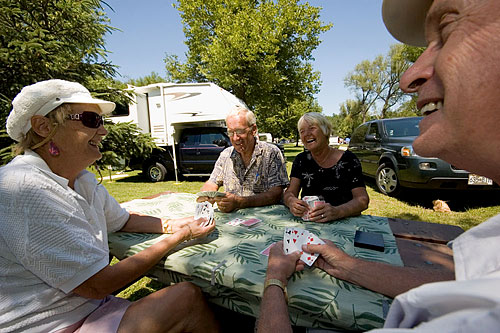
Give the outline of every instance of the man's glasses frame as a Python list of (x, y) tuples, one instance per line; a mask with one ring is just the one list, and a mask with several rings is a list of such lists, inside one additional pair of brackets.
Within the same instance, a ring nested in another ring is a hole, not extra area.
[(68, 114), (67, 119), (75, 121), (81, 121), (83, 125), (89, 128), (99, 128), (103, 123), (103, 116), (102, 116), (95, 112), (89, 111), (83, 111), (82, 113), (76, 114)]
[(234, 136), (235, 133), (238, 137), (239, 136), (243, 135), (247, 133), (249, 128), (253, 127), (251, 126), (245, 128), (244, 129), (228, 130), (227, 133), (230, 138)]

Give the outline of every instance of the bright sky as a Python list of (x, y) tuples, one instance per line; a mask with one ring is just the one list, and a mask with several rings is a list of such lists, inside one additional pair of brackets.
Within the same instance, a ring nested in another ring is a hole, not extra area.
[[(322, 42), (314, 53), (314, 68), (321, 73), (322, 84), (320, 93), (316, 96), (326, 115), (331, 115), (339, 112), (339, 105), (354, 96), (344, 85), (344, 78), (359, 63), (364, 60), (372, 60), (378, 55), (387, 53), (391, 44), (398, 43), (386, 30), (381, 17), (381, 0), (309, 0), (310, 5), (323, 7), (321, 14), (321, 20), (326, 23), (330, 22), (334, 24), (330, 30), (320, 36)], [(175, 0), (105, 0), (115, 12), (106, 7), (112, 26), (121, 29), (106, 37), (106, 47), (110, 51), (109, 60), (114, 64), (120, 66), (118, 70), (122, 79), (143, 77), (154, 71), (165, 77), (164, 58), (166, 53), (178, 55), (183, 62), (187, 48), (184, 43), (184, 36), (179, 12), (171, 6)]]

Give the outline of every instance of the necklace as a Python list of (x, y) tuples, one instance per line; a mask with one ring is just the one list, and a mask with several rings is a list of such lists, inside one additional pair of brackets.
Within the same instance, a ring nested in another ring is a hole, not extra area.
[(328, 152), (325, 157), (321, 160), (315, 158), (315, 160), (319, 166), (323, 167), (324, 164), (325, 166), (326, 161), (327, 163), (333, 151), (329, 146), (328, 148)]

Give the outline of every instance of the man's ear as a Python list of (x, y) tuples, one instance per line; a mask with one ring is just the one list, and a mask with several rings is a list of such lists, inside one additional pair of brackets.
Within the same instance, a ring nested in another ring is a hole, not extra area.
[(255, 124), (253, 125), (252, 126), (252, 136), (256, 136), (257, 134), (257, 125)]
[(53, 126), (50, 119), (46, 117), (38, 115), (36, 115), (31, 118), (31, 124), (32, 128), (39, 136), (44, 138), (47, 137), (53, 128)]

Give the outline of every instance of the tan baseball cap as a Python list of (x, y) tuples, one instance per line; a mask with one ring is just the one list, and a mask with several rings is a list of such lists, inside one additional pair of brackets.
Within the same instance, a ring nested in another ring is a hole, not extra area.
[(425, 21), (427, 12), (432, 4), (433, 0), (384, 0), (382, 7), (382, 15), (385, 26), (394, 38), (406, 44), (414, 46), (427, 46), (427, 42), (425, 36)]
[(59, 106), (64, 103), (73, 103), (94, 104), (98, 105), (101, 110), (102, 114), (109, 114), (115, 109), (115, 103), (99, 99), (93, 98), (90, 93), (84, 86), (79, 83), (56, 79), (51, 80), (43, 81), (24, 87), (12, 102), (13, 108), (8, 117), (6, 125), (7, 131), (10, 137), (18, 142), (22, 140), (31, 127), (31, 118), (35, 115), (40, 115), (44, 116)]

